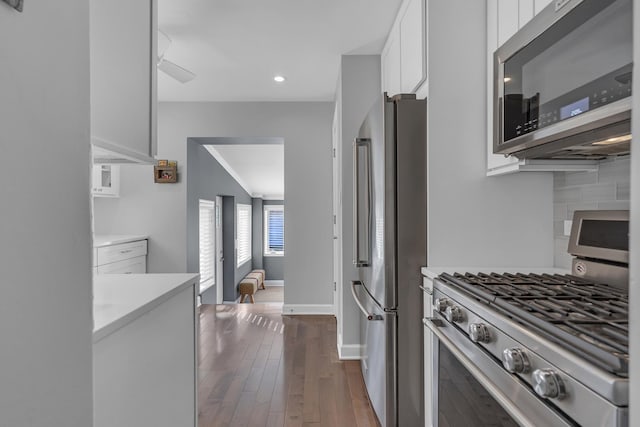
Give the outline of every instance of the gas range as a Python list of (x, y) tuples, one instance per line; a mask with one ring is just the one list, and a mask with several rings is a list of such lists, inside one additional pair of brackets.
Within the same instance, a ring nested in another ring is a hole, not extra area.
[[(575, 215), (569, 246), (570, 253), (574, 256), (572, 274), (494, 273), (461, 272), (440, 274), (432, 281), (433, 315), (422, 320), (433, 334), (437, 349), (434, 363), (435, 393), (446, 394), (447, 390), (473, 377), (482, 389), (483, 397), (466, 406), (469, 413), (477, 412), (477, 407), (492, 398), (492, 411), (501, 414), (490, 418), (490, 422), (473, 421), (478, 425), (490, 425), (498, 416), (502, 421), (495, 425), (628, 427), (629, 386), (628, 373), (629, 357), (628, 248), (628, 211), (578, 211)], [(447, 417), (455, 419), (455, 412), (436, 400), (434, 406), (439, 412), (440, 425), (449, 423)], [(447, 401), (458, 399), (457, 407), (470, 398), (446, 396)]]
[(628, 411), (628, 324), (628, 297), (621, 290), (579, 279), (573, 276), (525, 274), (464, 274), (443, 274), (434, 281), (433, 290), (436, 318), (441, 317), (440, 330), (451, 326), (449, 333), (462, 334), (491, 357), (520, 382), (527, 384), (541, 400), (541, 404), (581, 425), (625, 425)]

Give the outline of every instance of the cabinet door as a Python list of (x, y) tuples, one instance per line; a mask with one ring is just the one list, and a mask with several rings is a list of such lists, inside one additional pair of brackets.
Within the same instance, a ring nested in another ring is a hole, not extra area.
[(519, 21), (519, 3), (515, 0), (498, 0), (498, 46), (500, 46), (506, 42), (518, 29)]
[(521, 28), (533, 18), (534, 14), (534, 0), (519, 0), (519, 28)]
[(146, 273), (146, 255), (137, 257), (100, 266), (97, 267), (97, 274), (142, 274)]
[(534, 13), (537, 14), (545, 8), (548, 4), (552, 2), (552, 0), (535, 0), (535, 2)]
[(403, 93), (412, 93), (425, 79), (425, 27), (425, 21), (424, 0), (409, 0), (408, 5), (399, 23), (400, 37), (400, 53), (401, 89)]
[(384, 50), (381, 56), (382, 66), (383, 90), (390, 96), (397, 94), (401, 92), (400, 51), (399, 29), (396, 27), (390, 33)]
[(90, 48), (91, 132), (92, 142), (97, 145), (114, 151), (136, 156), (143, 160), (151, 159), (155, 147), (156, 75), (156, 0), (140, 0), (124, 4), (108, 0), (90, 0)]

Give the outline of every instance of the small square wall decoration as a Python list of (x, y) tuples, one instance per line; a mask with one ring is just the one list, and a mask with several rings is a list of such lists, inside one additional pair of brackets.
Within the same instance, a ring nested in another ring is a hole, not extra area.
[(17, 11), (22, 12), (23, 10), (23, 0), (3, 0), (3, 1), (11, 6), (17, 10)]

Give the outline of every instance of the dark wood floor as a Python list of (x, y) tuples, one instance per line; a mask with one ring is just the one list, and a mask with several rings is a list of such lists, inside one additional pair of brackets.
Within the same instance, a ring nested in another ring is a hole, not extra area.
[(335, 319), (331, 316), (281, 316), (281, 306), (265, 304), (244, 304), (240, 305), (204, 305), (200, 307), (199, 396), (199, 427), (228, 426), (319, 426), (372, 427), (379, 426), (366, 395), (358, 361), (340, 361), (337, 356)]

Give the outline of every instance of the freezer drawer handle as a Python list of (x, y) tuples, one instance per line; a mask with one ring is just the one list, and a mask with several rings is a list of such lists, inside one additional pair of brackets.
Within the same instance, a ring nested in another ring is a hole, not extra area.
[(357, 305), (361, 311), (367, 318), (368, 321), (384, 320), (383, 316), (381, 315), (368, 312), (364, 306), (359, 299), (356, 293), (356, 286), (362, 286), (362, 282), (356, 280), (351, 282), (351, 289), (353, 297)]

